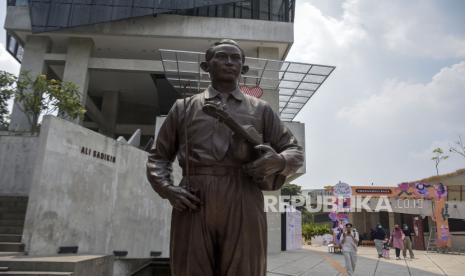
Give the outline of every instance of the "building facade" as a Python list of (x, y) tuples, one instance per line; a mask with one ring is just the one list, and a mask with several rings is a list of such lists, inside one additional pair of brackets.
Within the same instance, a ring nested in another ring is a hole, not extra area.
[[(176, 98), (180, 97), (176, 90), (170, 88), (165, 79), (159, 49), (168, 49), (203, 52), (214, 42), (222, 38), (230, 38), (239, 41), (247, 56), (280, 60), (284, 59), (293, 42), (293, 17), (294, 1), (286, 0), (260, 1), (245, 1), (39, 1), (9, 1), (5, 28), (8, 34), (7, 48), (21, 63), (21, 70), (36, 75), (44, 73), (55, 78), (76, 83), (80, 87), (81, 99), (87, 110), (86, 118), (80, 123), (86, 127), (100, 132), (110, 137), (126, 136), (131, 134), (141, 128), (144, 142), (153, 136), (156, 116), (166, 114)], [(11, 118), (10, 130), (18, 131), (27, 129), (28, 125), (20, 110), (15, 106)], [(265, 93), (264, 97), (278, 110), (278, 93)]]
[[(180, 90), (175, 88), (168, 78), (160, 49), (197, 52), (202, 52), (218, 39), (229, 38), (238, 41), (248, 56), (259, 63), (283, 62), (293, 43), (293, 23), (295, 0), (207, 1), (118, 1), (97, 0), (31, 1), (8, 1), (5, 28), (7, 32), (7, 49), (21, 64), (21, 70), (33, 76), (44, 74), (51, 78), (73, 82), (79, 87), (80, 99), (87, 111), (83, 121), (66, 122), (65, 118), (45, 117), (39, 137), (20, 135), (31, 127), (17, 102), (13, 106), (9, 131), (0, 134), (1, 176), (0, 195), (28, 197), (24, 229), (18, 230), (27, 251), (31, 254), (54, 254), (60, 246), (76, 245), (82, 253), (110, 254), (115, 250), (128, 250), (131, 257), (147, 257), (150, 251), (158, 251), (167, 257), (169, 234), (169, 205), (152, 191), (145, 178), (144, 165), (147, 155), (143, 149), (156, 134), (156, 130), (176, 99), (182, 96)], [(291, 81), (291, 87), (264, 88), (262, 98), (270, 103), (273, 109), (281, 115), (304, 147), (305, 141), (304, 124), (291, 121), (333, 70), (321, 71), (323, 67), (301, 64), (286, 64), (286, 73), (297, 75), (300, 79)], [(268, 252), (275, 253), (281, 250), (281, 227), (280, 214), (268, 213)], [(116, 141), (117, 136), (128, 139), (135, 133), (141, 133), (138, 148)], [(273, 75), (267, 79), (279, 84), (284, 77), (279, 71), (271, 70)], [(174, 169), (174, 180), (179, 182), (181, 175), (180, 167)], [(305, 166), (291, 178), (305, 173)], [(264, 77), (265, 73), (256, 69), (255, 74)]]

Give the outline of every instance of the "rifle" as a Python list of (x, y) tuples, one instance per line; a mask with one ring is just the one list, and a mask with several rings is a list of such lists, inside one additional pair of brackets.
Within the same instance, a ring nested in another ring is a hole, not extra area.
[[(220, 104), (218, 104), (211, 102), (207, 102), (202, 108), (203, 112), (204, 112), (208, 115), (217, 119), (223, 123), (237, 135), (241, 138), (248, 142), (252, 147), (263, 144), (263, 137), (252, 125), (243, 126), (233, 119), (228, 112), (221, 108)], [(254, 183), (255, 182), (261, 187), (266, 183), (271, 182), (272, 184), (276, 175), (270, 175), (261, 179), (253, 176)], [(265, 152), (262, 150), (256, 150), (258, 157)]]

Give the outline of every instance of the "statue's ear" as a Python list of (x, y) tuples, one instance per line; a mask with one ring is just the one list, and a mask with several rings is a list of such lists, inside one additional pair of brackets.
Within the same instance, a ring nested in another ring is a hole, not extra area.
[(241, 74), (246, 74), (249, 70), (249, 66), (247, 65), (243, 65), (242, 67)]
[(200, 63), (200, 66), (203, 71), (208, 72), (209, 72), (209, 67), (207, 62), (205, 61), (204, 61)]

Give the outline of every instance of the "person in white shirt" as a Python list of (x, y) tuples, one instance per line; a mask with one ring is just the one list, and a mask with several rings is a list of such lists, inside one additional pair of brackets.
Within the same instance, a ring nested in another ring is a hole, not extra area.
[(357, 231), (353, 226), (352, 223), (346, 223), (345, 225), (344, 232), (340, 236), (340, 241), (342, 252), (344, 256), (346, 269), (349, 276), (353, 275), (355, 269), (357, 258), (357, 248), (359, 240), (359, 235)]

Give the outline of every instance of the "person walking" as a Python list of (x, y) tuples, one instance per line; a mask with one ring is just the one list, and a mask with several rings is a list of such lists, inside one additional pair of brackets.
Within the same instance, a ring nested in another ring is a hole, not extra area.
[(395, 224), (393, 231), (391, 232), (390, 241), (390, 242), (395, 249), (396, 257), (397, 260), (400, 260), (400, 251), (403, 250), (404, 246), (404, 242), (405, 236), (398, 224)]
[(404, 223), (402, 230), (405, 236), (404, 241), (404, 247), (402, 251), (404, 259), (406, 258), (407, 249), (409, 252), (410, 259), (414, 259), (414, 254), (412, 249), (412, 245), (413, 237), (412, 238), (413, 233), (406, 223), (405, 225)]
[(359, 235), (356, 229), (354, 229), (352, 223), (346, 223), (344, 231), (340, 237), (340, 241), (343, 255), (344, 255), (346, 269), (349, 276), (352, 276), (355, 270), (356, 263), (357, 259), (357, 247), (359, 239)]
[(385, 242), (386, 237), (386, 233), (383, 227), (379, 222), (372, 234), (372, 237), (374, 241), (376, 250), (377, 250), (378, 256), (380, 259), (383, 255), (383, 246)]

